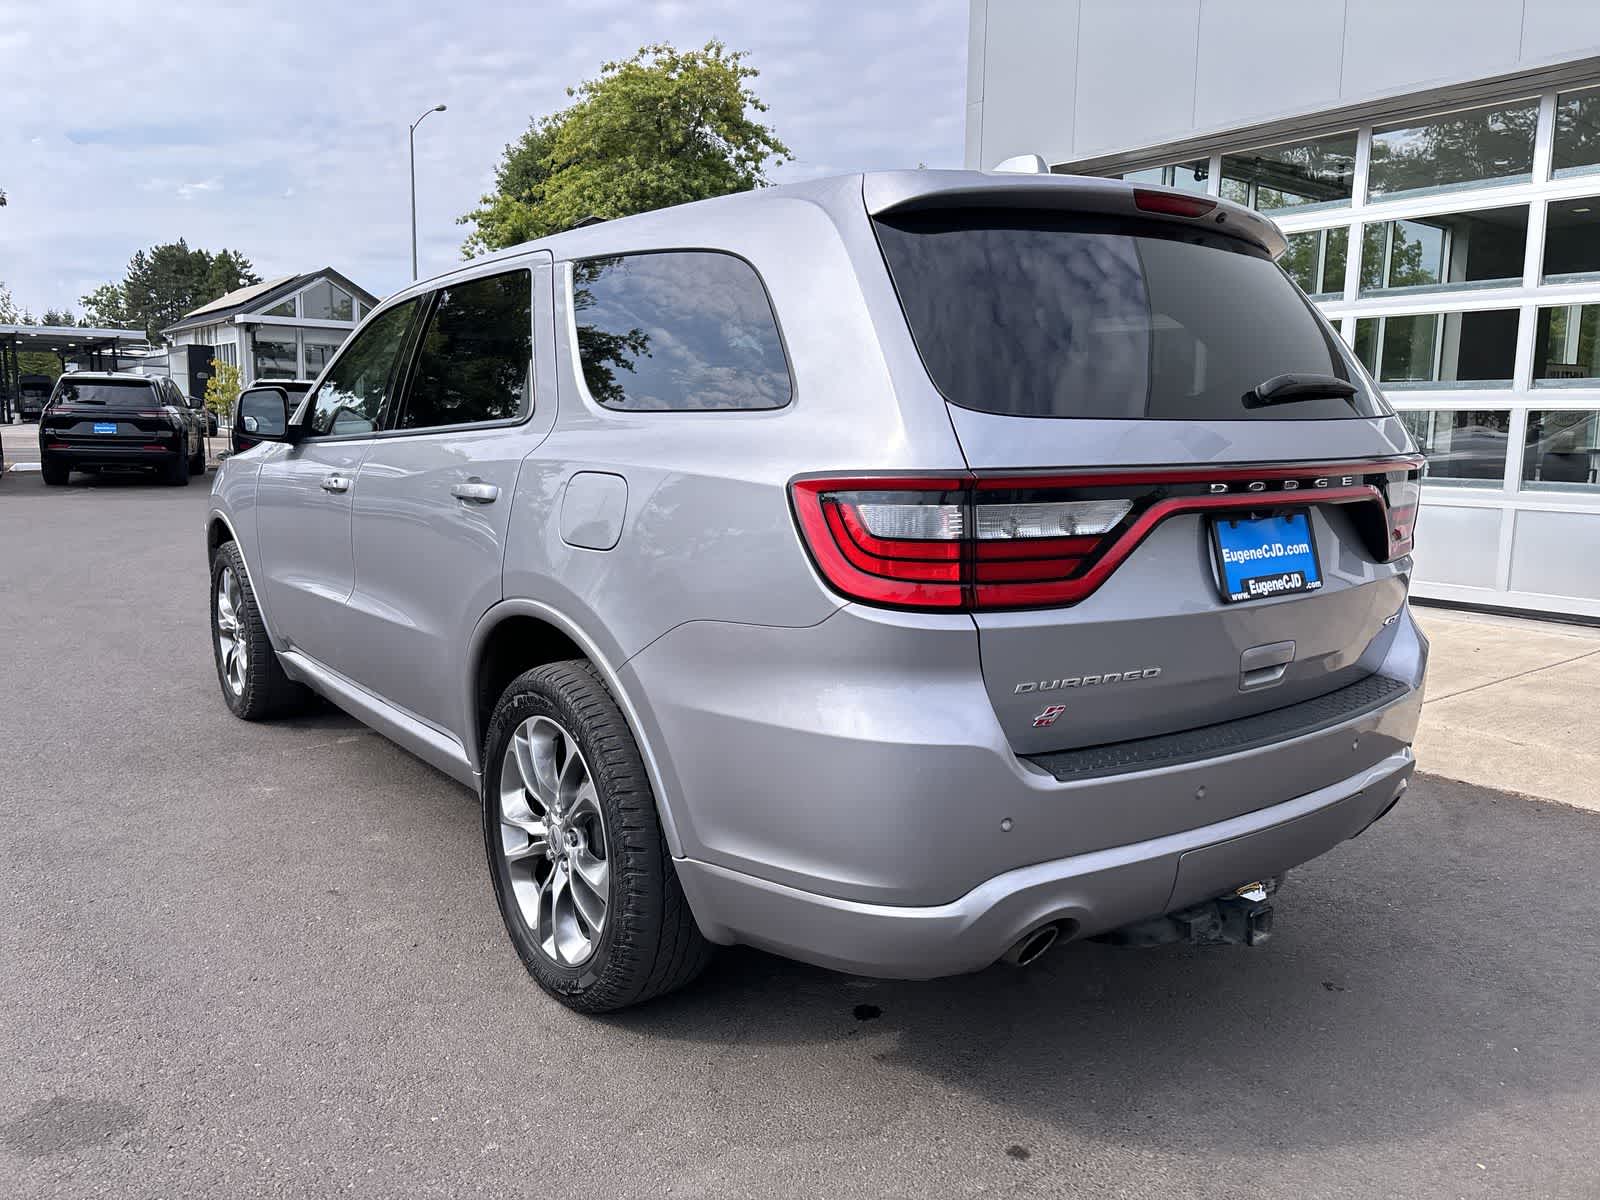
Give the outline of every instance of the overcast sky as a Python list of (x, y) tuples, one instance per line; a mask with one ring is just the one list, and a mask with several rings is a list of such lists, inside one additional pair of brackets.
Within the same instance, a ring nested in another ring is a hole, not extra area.
[(454, 222), (486, 191), (502, 147), (525, 130), (530, 117), (565, 105), (565, 88), (650, 41), (697, 47), (713, 36), (750, 53), (770, 122), (798, 158), (777, 181), (873, 167), (961, 165), (967, 0), (764, 0), (475, 0), (424, 5), (284, 1), (208, 5), (0, 0), (0, 67), (7, 82), (0, 134), (0, 183), (10, 202), (0, 210), (0, 275), (21, 307), (79, 307), (79, 297), (107, 279), (120, 279), (133, 250), (184, 236), (191, 246), (242, 250), (264, 278), (331, 265), (381, 296), (406, 283), (409, 273), (406, 125), (434, 102), (450, 106), (417, 130), (419, 253), (424, 277), (456, 262), (465, 229)]

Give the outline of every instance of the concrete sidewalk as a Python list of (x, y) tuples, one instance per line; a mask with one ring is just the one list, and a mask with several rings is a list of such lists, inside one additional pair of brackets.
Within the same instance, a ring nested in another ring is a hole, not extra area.
[(1418, 606), (1413, 609), (1432, 646), (1425, 705), (1416, 748), (1419, 769), (1434, 775), (1600, 811), (1600, 628)]

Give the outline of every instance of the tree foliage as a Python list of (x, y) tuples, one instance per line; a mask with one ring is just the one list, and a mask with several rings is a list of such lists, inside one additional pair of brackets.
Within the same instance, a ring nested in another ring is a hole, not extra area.
[(779, 167), (791, 152), (759, 118), (768, 108), (747, 84), (760, 73), (745, 63), (747, 55), (713, 40), (700, 50), (679, 51), (668, 44), (647, 45), (628, 59), (604, 63), (598, 76), (567, 90), (574, 102), (560, 112), (535, 119), (519, 141), (507, 146), (495, 174), (496, 189), (460, 221), (475, 227), (463, 247), (468, 256), (567, 229), (589, 215), (608, 219), (765, 186), (768, 163)]
[(204, 404), (207, 409), (217, 414), (219, 421), (229, 419), (239, 395), (241, 384), (241, 373), (236, 365), (215, 358), (211, 362), (212, 373), (205, 383)]
[(100, 286), (80, 300), (92, 324), (143, 329), (153, 345), (162, 341), (160, 330), (178, 321), (184, 314), (237, 288), (261, 282), (250, 261), (237, 251), (224, 249), (214, 253), (198, 248), (191, 250), (183, 238), (134, 252), (123, 280)]

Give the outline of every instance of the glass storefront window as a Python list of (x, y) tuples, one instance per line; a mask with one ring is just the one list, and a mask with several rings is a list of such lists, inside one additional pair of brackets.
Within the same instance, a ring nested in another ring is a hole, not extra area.
[(1532, 410), (1528, 415), (1521, 478), (1522, 489), (1540, 491), (1580, 491), (1600, 494), (1600, 411)]
[(1600, 169), (1600, 87), (1583, 91), (1558, 95), (1556, 99), (1552, 167), (1552, 176), (1558, 178), (1587, 173)]
[(1526, 182), (1531, 179), (1534, 137), (1538, 107), (1536, 100), (1501, 107), (1477, 109), (1445, 115), (1423, 123), (1373, 131), (1368, 189), (1371, 199), (1497, 183)]
[(1292, 234), (1286, 237), (1287, 249), (1278, 262), (1295, 282), (1314, 299), (1333, 299), (1343, 295), (1348, 252), (1349, 231), (1347, 226)]
[(291, 330), (285, 337), (270, 337), (257, 333), (253, 339), (254, 361), (254, 379), (292, 379), (297, 377), (297, 348), (294, 334)]
[(1351, 199), (1357, 141), (1354, 132), (1306, 142), (1264, 148), (1226, 155), (1222, 159), (1221, 196), (1266, 213), (1290, 208), (1325, 207), (1349, 203)]
[(1503, 481), (1509, 437), (1510, 412), (1503, 410), (1460, 411), (1444, 410), (1400, 411), (1399, 417), (1427, 458), (1423, 481), (1471, 487), (1500, 487)]
[(1563, 382), (1576, 381), (1592, 386), (1600, 376), (1600, 304), (1576, 304), (1539, 309), (1535, 335), (1534, 358), (1534, 386), (1560, 386)]
[(317, 339), (308, 333), (304, 338), (302, 348), (304, 359), (304, 379), (315, 379), (331, 359), (342, 343), (340, 340)]
[(1518, 284), (1522, 278), (1529, 209), (1518, 206), (1366, 225), (1363, 232), (1360, 290), (1363, 295), (1381, 291), (1477, 287)]
[(1119, 177), (1126, 182), (1172, 187), (1185, 191), (1203, 194), (1207, 191), (1209, 175), (1209, 158), (1196, 161), (1149, 168), (1125, 173)]
[(1600, 195), (1550, 201), (1547, 207), (1547, 225), (1542, 272), (1544, 282), (1571, 282), (1600, 278)]
[(1466, 388), (1509, 387), (1512, 380), (1518, 321), (1516, 309), (1361, 318), (1356, 322), (1355, 351), (1368, 370), (1386, 387), (1441, 387)]

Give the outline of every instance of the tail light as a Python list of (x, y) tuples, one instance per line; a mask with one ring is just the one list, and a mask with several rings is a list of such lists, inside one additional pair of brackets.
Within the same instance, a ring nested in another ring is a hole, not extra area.
[(1100, 472), (1049, 476), (854, 477), (798, 480), (791, 485), (795, 514), (807, 547), (828, 584), (849, 598), (877, 605), (940, 611), (968, 611), (1061, 606), (1077, 603), (1095, 591), (1158, 523), (1178, 513), (1246, 509), (1269, 510), (1314, 503), (1361, 505), (1357, 526), (1378, 561), (1390, 561), (1410, 552), (1419, 494), (1420, 460), (1389, 461), (1348, 466), (1284, 466)]
[(1207, 197), (1135, 188), (1133, 194), (1135, 206), (1142, 211), (1160, 214), (1193, 218), (1205, 216), (1217, 207), (1217, 200)]

